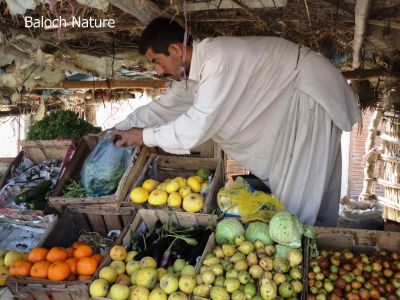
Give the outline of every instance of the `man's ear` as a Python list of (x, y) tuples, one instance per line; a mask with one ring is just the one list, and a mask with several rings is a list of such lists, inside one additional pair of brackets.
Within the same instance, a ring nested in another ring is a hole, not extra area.
[(171, 43), (168, 48), (170, 55), (179, 56), (177, 57), (182, 57), (183, 52), (182, 45), (178, 43)]

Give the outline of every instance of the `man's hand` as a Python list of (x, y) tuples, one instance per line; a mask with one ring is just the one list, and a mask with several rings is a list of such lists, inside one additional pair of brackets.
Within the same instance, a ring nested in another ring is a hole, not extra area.
[(132, 128), (130, 129), (125, 131), (119, 130), (114, 130), (112, 136), (112, 140), (116, 142), (115, 143), (118, 147), (129, 146), (134, 147), (145, 144), (143, 142), (143, 129), (141, 128)]

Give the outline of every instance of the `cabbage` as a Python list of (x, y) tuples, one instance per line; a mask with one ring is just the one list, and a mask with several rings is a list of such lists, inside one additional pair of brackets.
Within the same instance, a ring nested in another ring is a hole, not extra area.
[(234, 241), (236, 237), (244, 234), (244, 229), (242, 225), (237, 219), (231, 218), (226, 218), (222, 220), (217, 224), (215, 236), (217, 244), (221, 245), (224, 244), (234, 244)]
[(290, 247), (285, 245), (278, 244), (275, 246), (276, 250), (276, 255), (274, 256), (284, 257), (282, 258), (288, 259), (288, 253), (295, 248)]
[(273, 241), (280, 244), (295, 248), (301, 247), (301, 240), (303, 233), (303, 226), (297, 217), (293, 215), (286, 211), (282, 212), (279, 212), (272, 217), (269, 224), (269, 234)]
[(265, 245), (272, 245), (274, 241), (270, 238), (269, 233), (269, 229), (267, 224), (262, 222), (253, 222), (248, 225), (248, 226), (245, 232), (246, 241), (247, 240), (254, 243), (257, 239), (258, 240), (262, 241)]

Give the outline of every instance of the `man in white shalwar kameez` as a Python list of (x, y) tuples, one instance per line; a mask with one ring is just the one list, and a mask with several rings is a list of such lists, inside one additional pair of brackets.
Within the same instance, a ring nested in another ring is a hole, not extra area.
[[(183, 46), (183, 28), (167, 19), (159, 18), (150, 23), (143, 33), (139, 50), (155, 65), (155, 69), (159, 74), (168, 76), (175, 80), (166, 93), (146, 106), (138, 108), (127, 119), (116, 125), (117, 144), (134, 146), (144, 144), (150, 147), (158, 146), (169, 152), (178, 153), (183, 149), (187, 151), (210, 139), (214, 140), (227, 154), (262, 180), (281, 201), (288, 211), (297, 215), (303, 223), (313, 225), (336, 226), (340, 194), (341, 172), (341, 150), (340, 143), (342, 130), (351, 131), (353, 125), (360, 120), (361, 115), (351, 90), (342, 76), (328, 60), (308, 48), (300, 48), (295, 44), (282, 38), (270, 37), (226, 37), (208, 38)], [(187, 80), (180, 80), (182, 66), (188, 75)]]

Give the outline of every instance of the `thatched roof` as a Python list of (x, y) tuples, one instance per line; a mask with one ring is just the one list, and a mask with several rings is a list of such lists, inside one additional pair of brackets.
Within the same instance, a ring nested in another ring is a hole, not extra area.
[[(60, 86), (72, 74), (85, 74), (107, 80), (106, 87), (110, 88), (113, 80), (157, 79), (148, 68), (145, 59), (137, 53), (137, 41), (146, 24), (155, 17), (162, 15), (172, 17), (182, 23), (183, 18), (183, 0), (69, 0), (65, 1), (51, 0), (0, 0), (0, 104), (3, 110), (21, 107), (35, 109), (29, 103), (35, 99), (32, 95), (41, 95), (40, 87)], [(359, 79), (368, 79), (353, 85), (363, 95), (361, 100), (364, 106), (373, 105), (377, 99), (374, 95), (383, 88), (391, 88), (397, 86), (400, 67), (400, 0), (373, 1), (361, 0), (356, 1), (348, 0), (211, 0), (205, 1), (187, 0), (192, 35), (197, 38), (225, 35), (269, 35), (280, 36), (312, 48), (324, 54), (343, 71), (355, 71)], [(25, 27), (24, 17), (53, 19), (59, 17), (67, 18), (73, 15), (75, 17), (103, 19), (114, 19), (116, 24), (115, 28), (93, 28), (29, 29)], [(365, 70), (369, 70), (370, 74), (366, 76)]]

